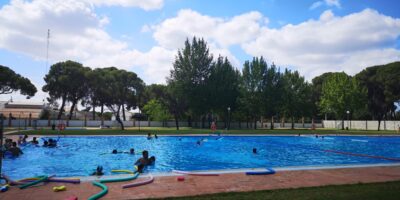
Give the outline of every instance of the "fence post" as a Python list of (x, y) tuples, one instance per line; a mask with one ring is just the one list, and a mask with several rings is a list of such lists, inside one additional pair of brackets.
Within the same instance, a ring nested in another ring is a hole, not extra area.
[(12, 115), (13, 114), (9, 113), (8, 126), (8, 127), (12, 127)]
[(31, 125), (32, 115), (30, 112), (29, 117), (29, 122), (28, 126), (31, 127), (32, 123)]

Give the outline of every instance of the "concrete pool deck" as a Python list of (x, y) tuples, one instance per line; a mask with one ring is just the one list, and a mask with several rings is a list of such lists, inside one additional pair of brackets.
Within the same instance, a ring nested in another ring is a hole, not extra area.
[[(347, 184), (381, 182), (400, 180), (400, 166), (386, 166), (374, 167), (369, 167), (325, 169), (301, 170), (279, 171), (275, 175), (252, 176), (248, 176), (243, 173), (225, 173), (218, 176), (211, 176), (207, 177), (197, 176), (186, 176), (183, 182), (177, 181), (177, 176), (157, 176), (152, 184), (122, 190), (121, 185), (128, 183), (126, 182), (107, 183), (110, 192), (101, 199), (114, 199), (112, 200), (127, 199), (162, 198), (169, 197), (189, 196), (226, 192), (235, 192), (292, 188)], [(18, 199), (20, 200), (31, 199), (51, 200), (54, 199), (65, 199), (72, 196), (76, 196), (80, 199), (86, 199), (92, 195), (100, 192), (100, 188), (94, 186), (89, 182), (83, 182), (80, 184), (71, 184), (49, 183), (35, 187), (28, 188), (23, 190), (13, 187), (9, 191), (0, 194), (0, 200)], [(67, 186), (67, 191), (59, 192), (53, 192), (52, 187), (61, 185)], [(148, 178), (142, 177), (134, 181), (141, 181)]]

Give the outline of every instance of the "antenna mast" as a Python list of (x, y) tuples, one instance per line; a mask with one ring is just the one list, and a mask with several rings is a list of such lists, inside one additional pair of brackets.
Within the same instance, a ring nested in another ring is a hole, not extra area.
[[(46, 57), (46, 64), (45, 71), (46, 69), (45, 74), (45, 76), (48, 72), (48, 63), (49, 51), (50, 35), (50, 29), (48, 29), (47, 36), (47, 42)], [(45, 104), (46, 94), (44, 94), (43, 101), (44, 105)]]

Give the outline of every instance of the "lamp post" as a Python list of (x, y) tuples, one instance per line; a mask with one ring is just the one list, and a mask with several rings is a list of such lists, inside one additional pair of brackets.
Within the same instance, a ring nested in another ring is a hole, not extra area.
[(347, 129), (349, 129), (349, 117), (350, 111), (348, 110), (346, 111), (347, 115)]
[(227, 108), (228, 112), (228, 123), (227, 130), (229, 130), (230, 126), (230, 112), (231, 108), (229, 107)]

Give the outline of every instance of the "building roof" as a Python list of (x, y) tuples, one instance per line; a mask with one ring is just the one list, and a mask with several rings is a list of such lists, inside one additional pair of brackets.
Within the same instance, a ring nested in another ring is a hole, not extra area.
[(32, 119), (38, 119), (44, 107), (43, 103), (35, 102), (7, 102), (1, 107), (0, 108), (0, 113), (3, 113), (4, 116), (8, 118), (10, 115), (15, 118), (29, 118), (30, 115)]

